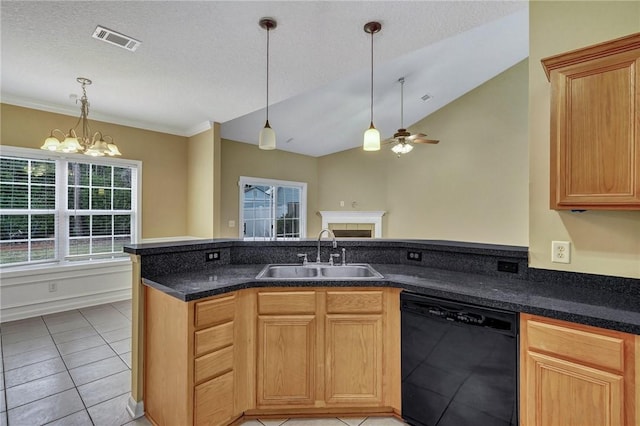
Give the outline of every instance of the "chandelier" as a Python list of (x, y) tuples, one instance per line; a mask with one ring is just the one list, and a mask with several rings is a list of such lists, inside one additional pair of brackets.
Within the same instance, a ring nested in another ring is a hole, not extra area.
[[(58, 129), (51, 130), (50, 135), (45, 141), (41, 148), (45, 150), (68, 153), (75, 153), (84, 151), (84, 154), (92, 156), (120, 156), (121, 153), (110, 136), (104, 135), (100, 132), (95, 132), (92, 136), (88, 121), (89, 104), (86, 92), (86, 86), (91, 85), (92, 80), (82, 77), (77, 77), (77, 82), (81, 84), (83, 93), (80, 99), (81, 107), (81, 114), (75, 126), (66, 134)], [(75, 130), (82, 122), (82, 136), (78, 137)], [(61, 140), (55, 136), (56, 133), (61, 135)], [(110, 140), (108, 143), (105, 138)]]

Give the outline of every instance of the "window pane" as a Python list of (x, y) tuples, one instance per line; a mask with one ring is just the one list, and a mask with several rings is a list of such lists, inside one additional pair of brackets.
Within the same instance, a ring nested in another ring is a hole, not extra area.
[(131, 226), (130, 228), (131, 220), (131, 216), (127, 215), (114, 215), (114, 235), (127, 235), (131, 233)]
[(31, 188), (31, 209), (55, 209), (55, 186), (51, 186), (33, 185)]
[(55, 238), (55, 214), (48, 214), (46, 215), (33, 215), (31, 219), (31, 239)]
[(40, 240), (38, 241), (32, 241), (31, 246), (31, 260), (40, 260), (55, 259), (55, 240)]
[(131, 210), (131, 191), (124, 189), (114, 189), (113, 192), (113, 210)]
[(69, 221), (69, 236), (71, 237), (90, 236), (90, 216), (70, 216)]
[(112, 184), (112, 166), (92, 165), (92, 177), (91, 184), (93, 187), (100, 186), (106, 186), (110, 187)]
[(131, 239), (130, 236), (126, 236), (128, 237), (118, 237), (114, 238), (114, 244), (113, 251), (116, 252), (122, 252), (123, 250), (123, 246), (131, 243)]
[(69, 242), (69, 256), (82, 255), (86, 255), (90, 253), (90, 239), (86, 238), (87, 239), (71, 239)]
[(71, 187), (68, 190), (68, 208), (72, 210), (85, 210), (89, 209), (89, 188)]
[(113, 167), (114, 177), (114, 182), (113, 186), (120, 188), (131, 188), (131, 169), (127, 168)]
[(111, 195), (112, 189), (92, 188), (91, 193), (91, 209), (98, 210), (110, 210), (112, 205), (111, 200)]
[(90, 185), (89, 164), (73, 163), (69, 163), (68, 168), (68, 185), (76, 185), (88, 186)]
[(0, 181), (6, 183), (15, 182), (28, 183), (28, 160), (5, 158), (0, 158)]
[(92, 253), (98, 254), (99, 253), (108, 253), (112, 252), (112, 240), (109, 236), (109, 238), (96, 238), (92, 240)]
[(4, 242), (0, 244), (0, 264), (14, 263), (19, 262), (24, 262), (28, 261), (28, 248), (29, 250), (28, 242)]
[(29, 234), (28, 229), (28, 215), (0, 215), (0, 240), (18, 240), (27, 239)]
[(112, 235), (113, 229), (112, 220), (113, 216), (109, 215), (97, 215), (92, 217), (92, 236), (103, 235)]
[(42, 184), (55, 185), (55, 163), (50, 162), (46, 162), (32, 161), (30, 170), (31, 172), (31, 183), (38, 184)]
[(6, 184), (0, 184), (0, 208), (7, 209), (28, 209), (28, 185)]

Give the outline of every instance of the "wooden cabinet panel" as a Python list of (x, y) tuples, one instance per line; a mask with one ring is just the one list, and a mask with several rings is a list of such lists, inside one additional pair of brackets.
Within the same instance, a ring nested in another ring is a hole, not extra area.
[(196, 384), (207, 379), (213, 378), (233, 369), (233, 359), (234, 349), (232, 345), (219, 350), (202, 356), (195, 359), (194, 374)]
[(622, 399), (624, 392), (622, 376), (560, 359), (528, 351), (527, 385), (526, 394), (537, 395), (537, 398), (527, 398), (527, 424), (541, 426), (587, 425), (592, 426), (613, 426), (622, 425), (624, 417)]
[(328, 291), (326, 297), (327, 313), (333, 314), (348, 313), (381, 313), (383, 308), (383, 291)]
[(640, 209), (640, 33), (634, 35), (548, 58), (542, 61), (552, 84), (551, 104), (551, 209), (582, 209), (633, 210)]
[(639, 391), (636, 386), (638, 373), (636, 369), (636, 336), (624, 333), (539, 317), (521, 313), (521, 395), (521, 426), (559, 426), (570, 425), (609, 426), (638, 426), (635, 400)]
[(229, 322), (220, 325), (201, 330), (195, 332), (195, 343), (194, 348), (195, 352), (195, 356), (199, 356), (208, 352), (214, 351), (230, 345), (233, 343), (233, 336), (234, 322)]
[(202, 302), (197, 302), (195, 305), (195, 327), (202, 327), (231, 321), (234, 319), (235, 311), (235, 293), (233, 295)]
[(194, 424), (200, 426), (218, 426), (228, 424), (233, 415), (233, 372), (231, 371), (223, 375), (208, 381), (195, 387), (194, 408)]
[(316, 310), (316, 291), (284, 291), (280, 292), (258, 292), (258, 312), (260, 315), (271, 314), (281, 315), (286, 314), (315, 314)]
[(334, 404), (348, 404), (352, 406), (367, 405), (377, 405), (381, 403), (382, 397), (383, 366), (382, 315), (327, 315), (326, 320), (326, 387), (326, 402)]
[(598, 366), (618, 371), (622, 371), (624, 367), (624, 339), (602, 335), (532, 320), (527, 322), (527, 330), (529, 338), (529, 347), (538, 351), (553, 353), (566, 358), (578, 360), (582, 363)]
[(315, 398), (315, 379), (316, 321), (314, 315), (303, 315), (287, 316), (275, 315), (273, 316), (259, 316), (258, 320), (257, 397), (259, 406), (272, 405), (313, 405)]

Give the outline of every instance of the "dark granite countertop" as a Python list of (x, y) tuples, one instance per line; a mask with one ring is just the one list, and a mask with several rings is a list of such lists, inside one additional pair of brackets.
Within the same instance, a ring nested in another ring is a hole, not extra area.
[(162, 291), (185, 302), (247, 288), (268, 287), (365, 287), (388, 286), (426, 295), (445, 298), (478, 305), (534, 314), (579, 323), (627, 332), (640, 335), (640, 296), (637, 291), (625, 291), (619, 287), (601, 287), (585, 286), (575, 282), (537, 281), (490, 276), (425, 267), (400, 264), (371, 264), (375, 269), (384, 275), (384, 279), (361, 280), (357, 281), (337, 280), (332, 281), (307, 279), (303, 281), (277, 280), (261, 281), (254, 278), (265, 265), (259, 264), (229, 264), (210, 269), (162, 275), (143, 279), (144, 284)]

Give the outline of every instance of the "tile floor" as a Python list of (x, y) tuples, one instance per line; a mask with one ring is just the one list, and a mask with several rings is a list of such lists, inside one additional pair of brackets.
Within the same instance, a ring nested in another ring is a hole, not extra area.
[[(113, 303), (0, 324), (0, 426), (35, 426), (39, 425), (64, 426), (150, 426), (150, 422), (143, 418), (132, 421), (125, 409), (130, 390), (131, 322), (131, 300)], [(253, 420), (244, 422), (242, 426), (399, 426), (404, 424), (394, 418), (371, 418)]]

